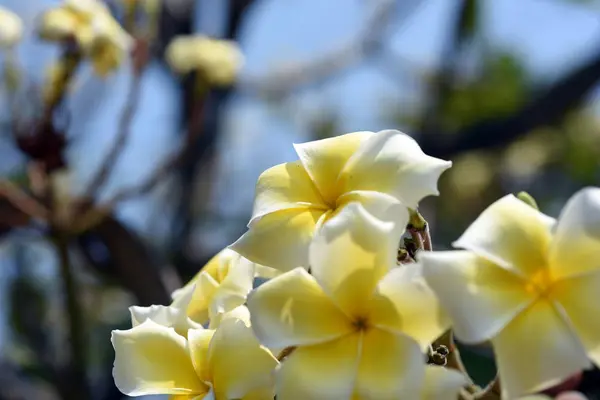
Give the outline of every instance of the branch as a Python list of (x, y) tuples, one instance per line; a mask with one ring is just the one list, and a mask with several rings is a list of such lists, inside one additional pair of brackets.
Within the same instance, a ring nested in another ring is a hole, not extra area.
[(600, 80), (600, 49), (591, 60), (568, 73), (561, 79), (544, 90), (524, 107), (508, 117), (498, 118), (477, 123), (458, 132), (453, 133), (449, 132), (424, 134), (419, 140), (421, 146), (426, 153), (439, 158), (451, 158), (454, 154), (472, 150), (498, 148), (509, 143), (539, 126), (550, 125), (557, 123), (571, 110), (583, 102)]
[(84, 192), (87, 198), (93, 199), (97, 196), (98, 192), (107, 181), (111, 173), (113, 168), (126, 146), (127, 140), (129, 136), (131, 123), (135, 114), (139, 101), (141, 84), (141, 78), (140, 74), (134, 74), (132, 79), (125, 106), (120, 117), (117, 135), (112, 145), (101, 164), (100, 167)]
[[(85, 257), (99, 272), (112, 273), (116, 276), (121, 284), (136, 296), (138, 305), (147, 306), (154, 304), (168, 305), (171, 300), (170, 295), (161, 278), (159, 267), (140, 238), (129, 230), (120, 222), (112, 216), (107, 216), (102, 222), (90, 229), (88, 233), (77, 238), (77, 242)], [(92, 237), (106, 247), (109, 258), (105, 260), (99, 260), (93, 249), (95, 243), (89, 241), (87, 235), (93, 235)]]
[[(4, 213), (7, 221), (22, 225), (29, 221), (29, 217), (44, 219), (47, 219), (48, 213), (45, 207), (19, 188), (19, 187), (7, 180), (0, 180), (0, 202), (2, 211), (13, 209), (13, 213), (8, 212)], [(5, 218), (1, 217), (0, 222), (2, 224)]]
[[(394, 8), (398, 3), (392, 0), (378, 0), (373, 3), (373, 8), (364, 27), (357, 36), (341, 47), (315, 60), (303, 63), (299, 63), (289, 67), (283, 67), (274, 71), (270, 71), (264, 76), (242, 78), (237, 87), (238, 90), (244, 92), (275, 93), (279, 94), (288, 92), (301, 85), (318, 82), (328, 78), (340, 71), (363, 60), (370, 55), (380, 50), (386, 37), (385, 32), (392, 21), (395, 14)], [(413, 0), (407, 7), (404, 18), (408, 18), (423, 2), (418, 0)]]

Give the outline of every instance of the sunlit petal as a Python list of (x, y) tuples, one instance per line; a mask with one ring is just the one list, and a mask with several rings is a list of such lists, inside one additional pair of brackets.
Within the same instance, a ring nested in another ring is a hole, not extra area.
[(308, 267), (308, 247), (313, 236), (316, 225), (323, 211), (308, 209), (304, 210), (294, 209), (288, 209), (274, 212), (252, 222), (249, 226), (249, 230), (232, 245), (232, 249), (253, 262), (286, 271), (300, 266)]
[(526, 204), (512, 195), (507, 195), (489, 206), (471, 225), (453, 245), (473, 252), (501, 266), (512, 269), (526, 275), (531, 275), (547, 265), (547, 255), (551, 238), (551, 229), (554, 223), (554, 219), (545, 215)]
[(341, 193), (337, 185), (338, 177), (344, 166), (351, 156), (359, 147), (361, 143), (373, 133), (371, 132), (355, 132), (339, 136), (300, 144), (293, 144), (302, 164), (318, 189), (325, 202), (329, 204), (335, 204), (335, 200)]
[(225, 275), (213, 295), (210, 305), (210, 316), (229, 311), (245, 303), (247, 294), (252, 290), (255, 272), (255, 264), (246, 259), (239, 256), (231, 260)]
[(353, 317), (364, 316), (371, 297), (379, 280), (395, 265), (398, 244), (400, 237), (394, 235), (394, 224), (381, 221), (373, 217), (358, 203), (349, 203), (339, 213), (325, 223), (316, 235), (314, 240), (310, 247), (310, 262), (312, 274), (324, 289), (348, 315)]
[(587, 350), (589, 357), (598, 365), (600, 365), (600, 317), (600, 303), (597, 298), (600, 293), (600, 271), (563, 280), (557, 283), (552, 293), (552, 298), (557, 300), (564, 310), (579, 337)]
[(116, 385), (122, 393), (131, 396), (135, 396), (155, 394), (201, 394), (207, 392), (208, 388), (200, 381), (194, 370), (189, 354), (185, 338), (177, 334), (173, 329), (162, 326), (149, 319), (139, 325), (126, 331), (116, 330), (112, 332), (111, 341), (115, 350), (115, 361), (113, 371), (113, 375)]
[(424, 370), (425, 364), (423, 355), (417, 343), (407, 336), (400, 334), (395, 334), (376, 329), (370, 329), (363, 333), (363, 338), (359, 368), (356, 380), (355, 393), (362, 399), (380, 400), (393, 399), (415, 399), (419, 398), (424, 378)]
[(499, 333), (496, 337), (492, 339), (503, 392), (506, 397), (512, 399), (524, 394), (536, 392), (554, 385), (581, 370), (591, 366), (583, 347), (561, 315), (549, 302), (543, 300), (538, 302), (520, 314)]
[(456, 400), (460, 389), (468, 383), (464, 375), (455, 370), (432, 365), (428, 365), (425, 370), (425, 381), (421, 396), (421, 400)]
[(383, 192), (393, 196), (409, 207), (415, 208), (420, 200), (429, 195), (438, 195), (437, 181), (442, 173), (452, 165), (451, 161), (446, 161), (429, 156), (423, 153), (416, 141), (404, 133), (394, 130), (384, 130), (374, 134), (364, 141), (356, 152), (345, 166), (338, 182), (345, 192), (356, 190), (366, 190)]
[(217, 398), (230, 399), (239, 399), (249, 392), (261, 388), (273, 388), (272, 372), (278, 363), (276, 359), (265, 347), (261, 346), (250, 328), (242, 320), (226, 319), (221, 324), (211, 340), (209, 352), (209, 360), (213, 376), (212, 380)]
[(157, 323), (166, 327), (173, 327), (177, 333), (183, 336), (186, 336), (188, 329), (201, 328), (202, 325), (191, 320), (186, 314), (185, 310), (184, 310), (169, 306), (155, 305), (148, 307), (133, 306), (129, 308), (132, 322), (132, 328), (144, 322), (145, 320), (150, 319)]
[(300, 161), (296, 161), (275, 166), (263, 172), (258, 179), (256, 187), (256, 195), (254, 203), (253, 218), (259, 217), (278, 210), (293, 208), (307, 208), (312, 207), (326, 209), (330, 208), (325, 204), (318, 191), (315, 185), (310, 178)]
[[(209, 309), (211, 301), (219, 286), (219, 284), (212, 276), (207, 273), (201, 273), (199, 276), (192, 293), (192, 297), (187, 306), (187, 314), (192, 320), (205, 325), (208, 321), (210, 316)], [(177, 300), (171, 305), (176, 306)]]
[(237, 307), (232, 310), (227, 312), (223, 312), (216, 314), (212, 316), (210, 322), (209, 329), (217, 329), (222, 322), (227, 319), (231, 318), (243, 321), (247, 326), (250, 326), (251, 322), (250, 312), (246, 306), (242, 305)]
[(356, 333), (326, 343), (310, 346), (297, 348), (282, 364), (280, 368), (276, 373), (276, 391), (278, 400), (350, 399), (354, 389), (358, 366), (361, 335)]
[(342, 194), (337, 200), (338, 210), (335, 215), (347, 204), (354, 202), (358, 202), (368, 213), (380, 220), (386, 222), (391, 222), (395, 224), (395, 228), (392, 234), (399, 238), (404, 232), (409, 219), (408, 209), (394, 197), (384, 193), (372, 191), (353, 191)]
[(567, 203), (562, 211), (558, 221), (550, 252), (550, 263), (553, 273), (558, 277), (572, 276), (588, 272), (600, 270), (600, 188), (586, 188), (576, 193)]
[(436, 294), (444, 308), (449, 314), (453, 322), (453, 328), (458, 338), (467, 343), (475, 343), (484, 341), (494, 336), (523, 309), (533, 301), (534, 297), (525, 290), (519, 277), (511, 271), (500, 267), (472, 253), (465, 251), (445, 251), (443, 252), (422, 252), (418, 257), (423, 266), (423, 271), (426, 281)]
[(188, 343), (190, 356), (193, 367), (199, 379), (208, 384), (208, 383), (212, 382), (213, 374), (209, 362), (209, 354), (210, 342), (214, 336), (215, 330), (209, 329), (192, 329), (188, 331)]
[(413, 338), (424, 348), (450, 327), (450, 320), (448, 316), (441, 308), (438, 300), (433, 292), (427, 285), (420, 275), (420, 264), (410, 264), (390, 271), (378, 284), (372, 306), (371, 322), (377, 326), (385, 329), (403, 333)]
[(337, 338), (350, 332), (353, 328), (349, 320), (323, 291), (315, 279), (301, 267), (281, 275), (265, 283), (249, 294), (248, 301), (248, 307), (251, 314), (252, 326), (256, 334), (262, 343), (270, 347), (283, 348), (290, 346), (305, 345), (320, 343)]

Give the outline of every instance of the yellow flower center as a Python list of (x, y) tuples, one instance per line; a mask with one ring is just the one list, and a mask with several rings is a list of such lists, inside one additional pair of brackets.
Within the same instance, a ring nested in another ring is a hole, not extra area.
[(530, 276), (526, 283), (525, 288), (528, 293), (532, 293), (543, 297), (547, 296), (554, 282), (554, 279), (549, 269), (545, 267), (543, 267)]

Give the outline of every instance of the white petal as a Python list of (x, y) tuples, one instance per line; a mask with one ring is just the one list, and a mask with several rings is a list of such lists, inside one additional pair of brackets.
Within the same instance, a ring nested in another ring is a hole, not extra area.
[(111, 341), (115, 350), (115, 361), (113, 371), (113, 376), (117, 387), (120, 391), (129, 396), (135, 396), (155, 394), (202, 394), (208, 391), (207, 387), (200, 381), (194, 370), (189, 354), (185, 338), (179, 335), (171, 328), (164, 327), (148, 319), (140, 325), (125, 331), (116, 330), (112, 332)]
[(276, 372), (276, 391), (278, 400), (289, 400), (350, 399), (354, 388), (358, 368), (361, 334), (351, 334), (333, 341), (311, 346), (299, 347), (285, 360)]
[(209, 354), (209, 361), (212, 373), (212, 380), (217, 398), (230, 399), (239, 399), (251, 391), (261, 388), (271, 388), (273, 384), (272, 374), (278, 363), (276, 359), (265, 347), (261, 346), (251, 330), (243, 321), (230, 318), (223, 321), (215, 333), (210, 343)]
[(358, 203), (353, 202), (345, 206), (323, 225), (315, 236), (309, 251), (311, 273), (323, 288), (336, 302), (345, 313), (353, 318), (365, 316), (368, 306), (368, 301), (372, 296), (379, 281), (396, 263), (397, 249), (400, 238), (396, 233), (394, 224), (381, 221), (372, 216)]
[(300, 266), (307, 267), (308, 263), (308, 247), (313, 237), (318, 221), (324, 212), (320, 210), (287, 209), (274, 212), (252, 222), (249, 226), (249, 230), (233, 244), (230, 247), (249, 260), (256, 263), (269, 266), (285, 272)]
[(408, 399), (417, 399), (421, 391), (424, 378), (424, 372), (425, 363), (423, 355), (417, 343), (406, 335), (390, 333), (379, 329), (369, 329), (363, 333), (359, 368), (356, 381), (355, 395), (362, 399), (381, 400)]
[(460, 389), (468, 383), (466, 377), (458, 371), (437, 366), (428, 365), (425, 370), (425, 382), (421, 397), (422, 400), (456, 400), (458, 396)]
[(547, 258), (551, 237), (551, 229), (556, 220), (541, 213), (512, 195), (508, 195), (495, 202), (486, 209), (482, 213), (453, 245), (473, 252), (503, 267), (508, 268), (527, 276), (534, 274), (547, 266)]
[(560, 215), (551, 247), (550, 259), (553, 273), (558, 277), (572, 276), (588, 272), (600, 271), (600, 188), (586, 188), (576, 193), (566, 204)]
[(224, 276), (216, 290), (210, 302), (210, 314), (211, 318), (217, 314), (227, 312), (245, 303), (247, 294), (252, 290), (255, 272), (255, 265), (248, 260), (236, 254), (230, 261)]
[(342, 193), (337, 184), (340, 173), (344, 166), (359, 147), (361, 143), (374, 133), (371, 132), (356, 132), (347, 134), (315, 141), (293, 145), (305, 169), (318, 189), (325, 202), (329, 204), (335, 204), (336, 199)]
[(149, 307), (132, 306), (129, 309), (132, 321), (132, 326), (134, 327), (144, 322), (145, 320), (150, 319), (155, 322), (166, 327), (173, 327), (177, 333), (185, 337), (188, 329), (202, 328), (202, 325), (191, 320), (186, 314), (185, 309), (179, 309), (171, 306), (153, 305)]
[(384, 130), (374, 134), (364, 141), (348, 162), (340, 175), (338, 184), (343, 187), (343, 192), (358, 190), (366, 190), (382, 192), (394, 196), (408, 207), (416, 208), (419, 201), (428, 195), (438, 195), (437, 182), (441, 174), (453, 164), (450, 162), (428, 156), (423, 152), (415, 140), (401, 132), (393, 130)]
[(252, 218), (260, 217), (272, 212), (284, 209), (295, 208), (319, 208), (326, 210), (330, 208), (324, 202), (315, 185), (304, 168), (301, 161), (278, 165), (266, 170), (259, 176), (256, 188), (256, 194)]
[(438, 300), (433, 292), (427, 285), (421, 275), (419, 264), (410, 264), (392, 270), (379, 282), (372, 306), (371, 317), (371, 323), (384, 329), (408, 335), (415, 340), (425, 349), (444, 332), (450, 327), (450, 320), (447, 314), (442, 310)]
[(550, 296), (554, 299), (561, 305), (586, 349), (590, 358), (598, 365), (600, 365), (600, 317), (600, 303), (597, 296), (600, 292), (600, 270), (598, 272), (577, 276), (558, 282), (553, 289)]
[(459, 340), (469, 343), (478, 343), (489, 339), (495, 335), (535, 298), (524, 289), (521, 279), (510, 270), (503, 269), (488, 261), (472, 253), (465, 251), (445, 251), (443, 252), (422, 252), (418, 257), (423, 266), (424, 275), (427, 282), (437, 295), (442, 305), (449, 314), (453, 322), (453, 327)]
[(301, 267), (281, 275), (265, 283), (251, 293), (248, 298), (248, 305), (251, 315), (252, 326), (256, 334), (263, 344), (275, 348), (284, 348), (290, 346), (307, 345), (325, 342), (347, 334), (354, 329), (350, 321), (324, 292), (312, 276)]
[(247, 326), (251, 325), (250, 313), (248, 309), (245, 305), (237, 307), (230, 311), (226, 312), (219, 313), (213, 316), (210, 321), (209, 329), (217, 329), (223, 321), (231, 318), (243, 321)]
[(543, 300), (536, 303), (520, 314), (497, 335), (492, 341), (496, 358), (503, 394), (509, 400), (525, 394), (537, 392), (555, 385), (577, 372), (591, 366), (583, 347), (568, 324), (556, 309), (548, 302)]

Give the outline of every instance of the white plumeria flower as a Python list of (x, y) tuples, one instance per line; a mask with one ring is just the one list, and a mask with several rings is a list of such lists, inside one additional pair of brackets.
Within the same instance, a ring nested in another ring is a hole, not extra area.
[(248, 225), (249, 230), (230, 247), (252, 261), (285, 271), (291, 270), (299, 266), (308, 267), (308, 247), (316, 231), (348, 204), (358, 202), (373, 215), (384, 221), (403, 221), (405, 214), (396, 212), (395, 204), (401, 203), (405, 207), (416, 208), (419, 201), (428, 195), (438, 195), (437, 182), (442, 172), (451, 167), (451, 162), (427, 156), (410, 136), (395, 130), (386, 130), (378, 132), (357, 132), (331, 138), (294, 145), (300, 160), (275, 166), (262, 173), (258, 180), (252, 218)]
[(111, 339), (115, 352), (113, 375), (117, 388), (123, 393), (129, 396), (138, 396), (160, 394), (169, 394), (171, 398), (195, 400), (228, 400), (232, 399), (255, 400), (269, 400), (273, 398), (273, 371), (279, 362), (265, 347), (261, 346), (253, 334), (248, 321), (239, 320), (234, 313), (224, 316), (218, 329), (190, 329), (185, 337), (177, 334), (173, 328), (161, 325), (150, 319), (128, 330), (113, 330)]
[(11, 48), (21, 40), (23, 32), (23, 25), (21, 19), (13, 12), (3, 7), (0, 7), (0, 48)]
[(555, 385), (576, 372), (591, 367), (590, 358), (598, 365), (600, 360), (600, 304), (597, 299), (600, 288), (600, 188), (586, 188), (577, 193), (568, 201), (557, 222), (511, 195), (492, 203), (453, 245), (466, 251), (424, 252), (419, 257), (423, 264), (425, 277), (438, 296), (452, 318), (457, 338), (467, 343), (475, 343), (491, 340), (496, 357), (504, 398), (517, 398), (521, 395), (536, 392)]

